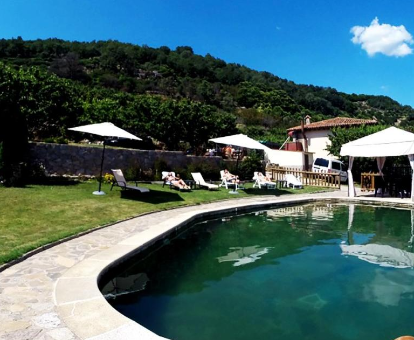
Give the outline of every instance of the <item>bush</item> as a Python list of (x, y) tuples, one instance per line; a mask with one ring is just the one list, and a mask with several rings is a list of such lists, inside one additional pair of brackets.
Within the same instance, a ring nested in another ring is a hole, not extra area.
[(106, 173), (103, 178), (103, 183), (110, 184), (114, 183), (115, 179), (113, 175), (108, 173)]
[(155, 180), (159, 180), (158, 181), (162, 179), (162, 171), (165, 171), (170, 170), (168, 166), (166, 161), (163, 159), (161, 158), (156, 160), (154, 165), (155, 169)]
[(141, 175), (141, 180), (146, 181), (150, 181), (154, 180), (155, 176), (154, 171), (152, 168), (150, 168), (146, 170), (142, 170)]
[(142, 174), (141, 166), (140, 165), (138, 161), (135, 161), (130, 164), (130, 166), (125, 170), (124, 174), (125, 178), (127, 181), (132, 181), (130, 180), (136, 181), (141, 180)]
[(44, 138), (44, 143), (49, 143), (64, 144), (68, 144), (68, 140), (65, 138), (61, 136), (59, 137), (49, 137), (45, 139)]
[(187, 173), (188, 177), (186, 178), (192, 178), (191, 175), (192, 172), (200, 172), (205, 180), (218, 180), (220, 177), (220, 170), (222, 170), (218, 165), (210, 162), (199, 161), (195, 161), (197, 162), (190, 163), (187, 168)]
[(257, 171), (264, 172), (264, 165), (263, 158), (262, 154), (256, 151), (253, 150), (249, 152), (248, 156), (244, 158), (239, 167), (239, 175), (240, 179), (245, 180), (250, 179), (253, 177), (253, 173)]
[(172, 171), (175, 172), (176, 176), (179, 175), (180, 175), (181, 179), (185, 180), (190, 179), (192, 179), (191, 173), (188, 170), (188, 168), (176, 167), (175, 169), (174, 167)]
[(21, 163), (14, 163), (9, 165), (5, 167), (4, 174), (3, 184), (8, 187), (22, 187), (26, 184), (27, 178), (27, 164), (23, 162), (19, 162)]
[(27, 168), (27, 175), (30, 182), (44, 182), (47, 176), (45, 166), (41, 163), (30, 163)]

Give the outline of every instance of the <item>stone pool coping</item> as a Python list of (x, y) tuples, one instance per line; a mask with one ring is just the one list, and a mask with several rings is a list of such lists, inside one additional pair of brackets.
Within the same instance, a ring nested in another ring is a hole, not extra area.
[(397, 207), (412, 208), (412, 203), (407, 199), (378, 198), (366, 197), (347, 198), (343, 192), (308, 194), (282, 197), (272, 196), (262, 196), (225, 201), (159, 212), (124, 221), (46, 250), (0, 273), (0, 339), (33, 339), (37, 340), (50, 339), (62, 340), (85, 339), (89, 340), (124, 339), (165, 339), (155, 334), (119, 313), (108, 304), (98, 288), (99, 277), (113, 265), (119, 264), (161, 239), (201, 217), (211, 217), (215, 215), (225, 213), (244, 212), (250, 210), (319, 201), (364, 203)]

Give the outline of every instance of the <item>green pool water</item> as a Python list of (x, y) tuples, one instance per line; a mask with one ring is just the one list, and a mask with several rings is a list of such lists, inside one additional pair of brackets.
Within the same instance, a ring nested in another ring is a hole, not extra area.
[(115, 309), (159, 335), (175, 340), (298, 339), (321, 340), (361, 339), (391, 340), (403, 335), (414, 334), (414, 272), (413, 268), (411, 211), (407, 210), (359, 205), (317, 204), (288, 207), (217, 219), (197, 224), (172, 240), (166, 242), (156, 251), (131, 261), (128, 267), (112, 277), (102, 288), (103, 293)]

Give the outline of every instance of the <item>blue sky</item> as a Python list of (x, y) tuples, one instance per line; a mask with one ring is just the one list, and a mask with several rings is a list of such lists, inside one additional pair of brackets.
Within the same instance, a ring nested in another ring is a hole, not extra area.
[(58, 37), (62, 39), (84, 41), (113, 39), (154, 47), (165, 45), (173, 48), (186, 45), (193, 47), (195, 53), (203, 55), (209, 53), (228, 62), (236, 62), (257, 70), (268, 71), (278, 76), (298, 83), (332, 87), (342, 92), (387, 95), (401, 103), (414, 106), (414, 60), (412, 35), (414, 35), (414, 2), (410, 0), (370, 0), (366, 1), (344, 0), (263, 0), (259, 1), (243, 0), (234, 1), (218, 0), (191, 1), (185, 0), (1, 0), (0, 5), (0, 39), (21, 36), (25, 39)]

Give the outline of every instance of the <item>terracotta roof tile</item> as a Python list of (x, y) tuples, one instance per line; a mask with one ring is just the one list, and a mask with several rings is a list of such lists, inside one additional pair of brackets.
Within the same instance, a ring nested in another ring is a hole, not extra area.
[[(338, 117), (329, 119), (308, 124), (303, 126), (305, 130), (309, 130), (328, 129), (336, 127), (346, 127), (362, 125), (372, 125), (377, 124), (377, 121), (375, 120), (360, 119), (344, 117)], [(301, 130), (301, 125), (300, 125), (287, 129), (287, 131), (296, 131)]]

